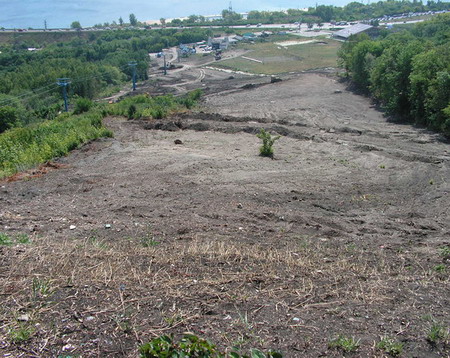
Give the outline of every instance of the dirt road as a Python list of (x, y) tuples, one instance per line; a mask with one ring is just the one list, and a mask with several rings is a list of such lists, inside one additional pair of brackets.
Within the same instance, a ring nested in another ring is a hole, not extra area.
[[(32, 238), (32, 245), (0, 246), (2, 261), (0, 267), (1, 306), (0, 349), (14, 354), (54, 357), (63, 354), (107, 357), (136, 356), (137, 345), (157, 335), (190, 331), (212, 340), (222, 347), (277, 349), (287, 357), (343, 356), (342, 350), (328, 345), (338, 335), (360, 339), (356, 357), (382, 357), (387, 354), (373, 345), (383, 335), (401, 342), (408, 357), (441, 357), (450, 354), (445, 338), (431, 345), (426, 338), (433, 323), (450, 327), (449, 257), (441, 249), (450, 245), (449, 195), (450, 161), (449, 146), (439, 136), (414, 127), (388, 123), (366, 98), (355, 95), (330, 75), (304, 73), (271, 85), (268, 77), (257, 78), (193, 69), (182, 77), (188, 89), (200, 80), (207, 95), (199, 110), (172, 120), (183, 122), (183, 131), (145, 130), (149, 123), (108, 117), (106, 124), (114, 130), (115, 138), (93, 142), (57, 162), (65, 166), (33, 180), (1, 183), (0, 194), (0, 221), (2, 231), (12, 236), (24, 232)], [(283, 137), (275, 143), (275, 160), (258, 157), (259, 139), (254, 135), (263, 127)], [(17, 317), (28, 313), (33, 337), (25, 343), (12, 343), (7, 333), (18, 327)], [(50, 293), (36, 292), (36, 282), (48, 282)]]

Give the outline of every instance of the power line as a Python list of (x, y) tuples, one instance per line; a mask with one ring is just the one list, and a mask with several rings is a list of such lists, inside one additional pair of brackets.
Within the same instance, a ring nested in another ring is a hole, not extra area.
[[(16, 96), (9, 96), (11, 97), (0, 101), (0, 106), (4, 106), (13, 103), (18, 100), (22, 99), (24, 97), (28, 97), (23, 100), (27, 100), (30, 98), (44, 94), (55, 90), (57, 85), (61, 86), (58, 79), (58, 83), (52, 83), (42, 87), (28, 91)], [(85, 81), (96, 78), (101, 78), (109, 74), (106, 71), (105, 73), (97, 75), (78, 78), (70, 81), (69, 83), (77, 83)], [(131, 62), (121, 66), (115, 67), (122, 71), (129, 67), (131, 63), (138, 63), (136, 62)], [(136, 72), (136, 68), (134, 65), (133, 70), (134, 85), (132, 89), (135, 89)]]
[(8, 102), (13, 102), (16, 100), (26, 96), (30, 96), (39, 95), (41, 90), (44, 90), (52, 86), (56, 86), (55, 85), (53, 82), (52, 84), (46, 85), (46, 86), (35, 89), (29, 91), (16, 96), (11, 96), (12, 98), (5, 99), (0, 101), (0, 105), (3, 105), (3, 103)]

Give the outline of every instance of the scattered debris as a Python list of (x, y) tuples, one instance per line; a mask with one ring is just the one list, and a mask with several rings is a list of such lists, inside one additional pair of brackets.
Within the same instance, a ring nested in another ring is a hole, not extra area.
[(23, 314), (19, 316), (18, 315), (17, 320), (20, 322), (25, 322), (29, 321), (29, 315), (27, 314)]

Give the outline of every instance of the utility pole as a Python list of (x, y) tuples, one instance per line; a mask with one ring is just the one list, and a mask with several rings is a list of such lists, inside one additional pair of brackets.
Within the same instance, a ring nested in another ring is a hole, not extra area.
[(68, 112), (68, 106), (67, 91), (67, 87), (71, 82), (69, 78), (58, 78), (57, 81), (57, 85), (59, 85), (63, 90), (63, 95), (65, 108), (65, 112)]
[(164, 53), (163, 52), (164, 66), (164, 75), (167, 75), (166, 59), (166, 54)]
[(132, 79), (133, 81), (133, 91), (137, 90), (136, 89), (136, 70), (137, 62), (129, 62), (128, 65), (132, 67), (133, 71)]
[(47, 20), (44, 20), (44, 31), (47, 31)]

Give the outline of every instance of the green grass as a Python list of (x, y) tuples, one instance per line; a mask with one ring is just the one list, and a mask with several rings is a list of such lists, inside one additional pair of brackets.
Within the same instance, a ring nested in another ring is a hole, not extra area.
[(438, 322), (433, 322), (429, 329), (428, 329), (426, 338), (430, 344), (437, 344), (441, 342), (444, 342), (449, 340), (450, 334), (449, 329), (448, 329), (443, 325)]
[(28, 244), (32, 243), (28, 235), (24, 234), (19, 234), (14, 237), (12, 237), (9, 235), (0, 232), (0, 246), (9, 246), (15, 244)]
[[(263, 64), (243, 59), (242, 57), (226, 60), (213, 64), (216, 67), (259, 74), (265, 74), (270, 75), (329, 67), (337, 67), (337, 52), (342, 43), (329, 39), (325, 39), (326, 44), (316, 43), (312, 43), (282, 47), (272, 42), (266, 42), (251, 44), (245, 44), (239, 45), (239, 47), (250, 51), (244, 56), (263, 61)], [(285, 41), (296, 41), (309, 40), (299, 37), (289, 37), (282, 40)]]
[(356, 340), (352, 337), (346, 337), (341, 335), (336, 338), (330, 341), (329, 346), (331, 348), (337, 348), (342, 350), (345, 352), (354, 352), (358, 349), (359, 345), (359, 340)]
[(8, 333), (9, 337), (10, 340), (15, 343), (21, 343), (26, 341), (30, 339), (34, 332), (34, 328), (29, 325), (23, 324), (19, 326), (11, 329), (10, 329)]
[(450, 246), (445, 246), (440, 249), (440, 255), (445, 258), (443, 259), (450, 258)]
[(45, 162), (53, 158), (63, 156), (80, 145), (91, 140), (106, 136), (112, 136), (112, 132), (103, 127), (102, 122), (103, 115), (100, 110), (93, 110), (78, 116), (72, 116), (68, 114), (63, 114), (52, 121), (46, 121), (42, 123), (22, 128), (17, 128), (6, 131), (0, 135), (0, 179), (14, 174), (19, 171), (24, 170)]
[(13, 244), (13, 240), (6, 234), (2, 233), (0, 233), (0, 246), (8, 246)]
[(396, 341), (393, 339), (388, 337), (384, 337), (376, 344), (376, 348), (382, 350), (386, 353), (394, 357), (400, 356), (403, 351), (403, 343)]

